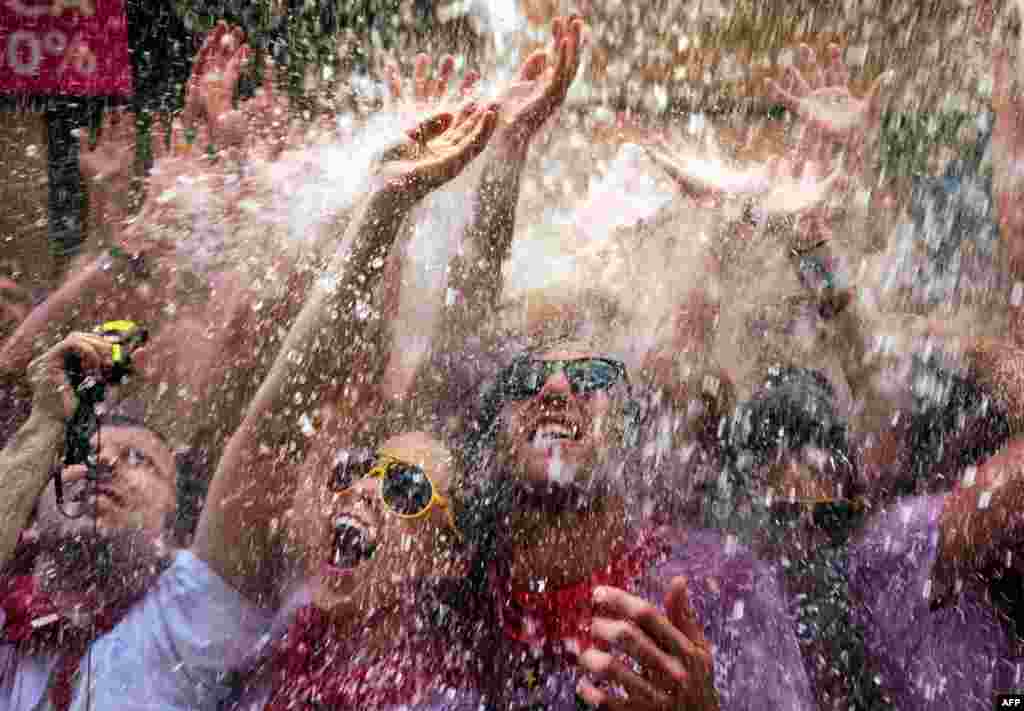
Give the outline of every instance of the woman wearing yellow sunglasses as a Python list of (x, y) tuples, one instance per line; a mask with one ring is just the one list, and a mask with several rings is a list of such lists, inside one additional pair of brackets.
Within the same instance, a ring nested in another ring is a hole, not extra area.
[(315, 697), (326, 708), (377, 708), (398, 706), (438, 695), (463, 672), (454, 638), (444, 635), (442, 592), (433, 585), (462, 575), (463, 565), (452, 545), (459, 539), (449, 499), (453, 473), (453, 457), (441, 443), (425, 432), (411, 432), (387, 439), (376, 451), (342, 451), (317, 475), (304, 478), (295, 496), (290, 547), (303, 558), (306, 585), (291, 606), (298, 605), (286, 634), (250, 681), (240, 708), (271, 711), (301, 707)]
[(305, 551), (303, 568), (307, 579), (313, 581), (312, 602), (336, 617), (361, 622), (361, 612), (373, 606), (381, 607), (392, 603), (405, 581), (453, 573), (452, 545), (458, 537), (449, 499), (453, 470), (453, 457), (442, 444), (425, 432), (411, 432), (387, 439), (375, 452), (343, 451), (336, 454), (327, 473), (303, 478), (295, 497), (291, 527), (294, 549)]

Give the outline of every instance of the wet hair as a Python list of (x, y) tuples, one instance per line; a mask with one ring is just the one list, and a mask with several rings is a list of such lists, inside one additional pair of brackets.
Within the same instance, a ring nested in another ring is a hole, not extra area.
[(949, 487), (943, 475), (954, 475), (968, 466), (979, 463), (996, 452), (1010, 439), (1010, 425), (1007, 415), (984, 389), (972, 379), (943, 368), (935, 359), (915, 355), (912, 362), (913, 403), (909, 426), (905, 439), (908, 455), (904, 470), (908, 476), (897, 482), (893, 494), (898, 496)]
[(749, 399), (736, 407), (723, 432), (723, 448), (728, 458), (742, 470), (750, 470), (768, 463), (781, 452), (796, 451), (808, 446), (820, 449), (835, 459), (836, 469), (846, 474), (847, 480), (840, 482), (848, 493), (852, 487), (855, 479), (847, 441), (846, 424), (839, 418), (834, 406), (834, 390), (827, 378), (820, 372), (804, 368), (775, 366), (769, 369), (768, 375), (759, 391)]
[(164, 436), (138, 419), (124, 414), (111, 414), (100, 418), (100, 425), (106, 427), (138, 428), (147, 431), (159, 440), (172, 454), (175, 465), (176, 505), (175, 510), (168, 518), (165, 527), (171, 533), (176, 544), (184, 547), (189, 545), (197, 527), (209, 485), (209, 475), (210, 469), (203, 453), (195, 449), (188, 449), (175, 451)]
[(845, 423), (835, 411), (833, 386), (822, 373), (810, 369), (788, 366), (772, 366), (760, 390), (736, 407), (721, 429), (723, 464), (719, 479), (702, 484), (704, 525), (725, 529), (743, 536), (762, 535), (777, 536), (785, 517), (779, 519), (777, 507), (756, 503), (765, 499), (766, 474), (774, 464), (787, 455), (800, 453), (804, 448), (814, 448), (824, 454), (828, 469), (842, 494), (840, 500), (815, 503), (815, 520), (838, 540), (859, 524), (861, 508), (857, 508), (840, 516), (826, 515), (828, 507), (851, 501), (860, 494), (857, 471), (850, 454)]

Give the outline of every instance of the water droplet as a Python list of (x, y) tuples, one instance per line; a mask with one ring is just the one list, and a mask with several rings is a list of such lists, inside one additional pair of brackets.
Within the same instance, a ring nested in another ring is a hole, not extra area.
[(968, 466), (965, 470), (962, 482), (963, 487), (969, 488), (974, 486), (977, 472), (977, 468), (974, 466)]
[(992, 495), (992, 490), (984, 490), (979, 497), (977, 508), (980, 510), (986, 510), (989, 506), (991, 501)]

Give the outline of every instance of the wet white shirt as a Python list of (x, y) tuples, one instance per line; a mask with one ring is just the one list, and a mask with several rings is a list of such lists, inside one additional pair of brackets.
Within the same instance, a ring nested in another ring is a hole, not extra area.
[[(134, 606), (115, 628), (92, 644), (91, 659), (83, 656), (71, 706), (72, 711), (111, 709), (126, 711), (214, 708), (230, 691), (227, 673), (245, 664), (261, 640), (266, 639), (272, 618), (268, 613), (250, 604), (191, 552), (181, 551), (144, 599)], [(11, 671), (0, 676), (0, 711), (31, 711), (50, 708), (47, 691), (59, 654), (20, 656), (12, 645), (0, 645), (0, 672)]]

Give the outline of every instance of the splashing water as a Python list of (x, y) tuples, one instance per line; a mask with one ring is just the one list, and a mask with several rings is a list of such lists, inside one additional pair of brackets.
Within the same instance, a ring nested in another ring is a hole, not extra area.
[(549, 449), (550, 455), (548, 467), (548, 480), (556, 484), (563, 485), (571, 484), (575, 479), (576, 471), (575, 466), (563, 460), (562, 446), (558, 443), (549, 444)]

